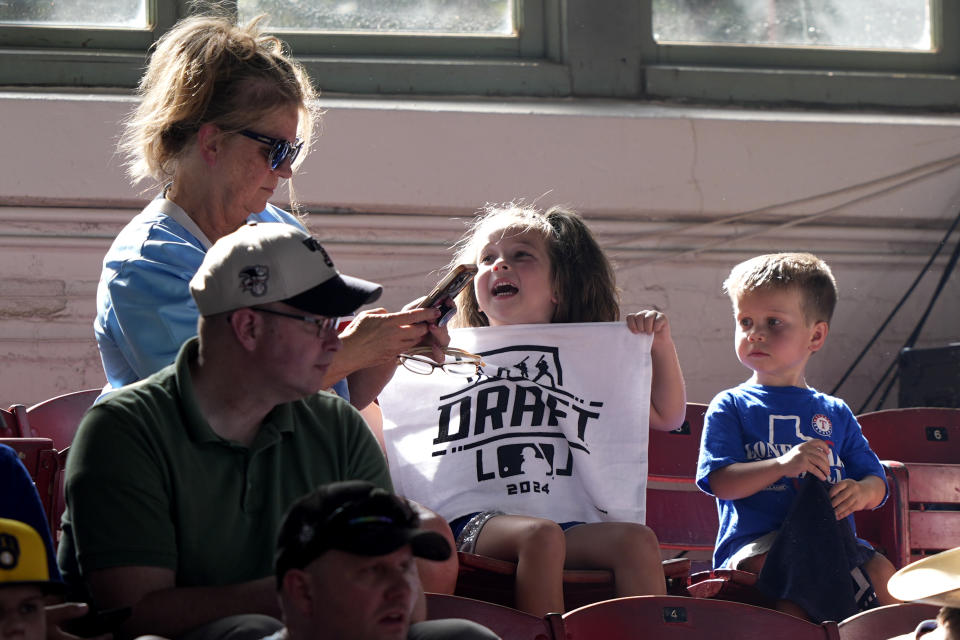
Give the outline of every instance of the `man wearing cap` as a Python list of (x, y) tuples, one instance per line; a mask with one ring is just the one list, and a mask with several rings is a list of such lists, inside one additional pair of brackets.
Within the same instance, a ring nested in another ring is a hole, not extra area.
[(441, 561), (451, 554), (451, 546), (440, 534), (419, 528), (419, 518), (406, 501), (366, 482), (349, 481), (325, 485), (294, 503), (284, 520), (278, 535), (275, 563), (276, 583), (286, 628), (269, 640), (318, 640), (323, 637), (341, 640), (399, 640), (405, 638), (423, 640), (438, 638), (492, 639), (497, 637), (486, 628), (464, 620), (440, 620), (411, 624), (415, 603), (422, 592), (413, 556)]
[(898, 636), (895, 640), (903, 640), (922, 637), (928, 640), (960, 640), (960, 547), (920, 559), (902, 568), (891, 577), (887, 585), (889, 593), (894, 597), (903, 601), (912, 601), (941, 606), (936, 620), (927, 620), (920, 623), (914, 633)]
[(67, 583), (84, 587), (98, 608), (133, 606), (133, 614), (121, 631), (123, 636), (147, 633), (198, 640), (205, 638), (258, 638), (277, 630), (279, 612), (272, 581), (272, 542), (285, 509), (297, 498), (323, 483), (356, 478), (391, 489), (386, 463), (374, 437), (353, 407), (331, 394), (316, 393), (339, 346), (335, 319), (379, 298), (380, 285), (339, 274), (317, 240), (288, 224), (247, 225), (215, 242), (189, 286), (200, 312), (197, 337), (185, 342), (174, 364), (105, 398), (85, 415), (73, 444), (66, 471), (67, 506), (58, 558)]

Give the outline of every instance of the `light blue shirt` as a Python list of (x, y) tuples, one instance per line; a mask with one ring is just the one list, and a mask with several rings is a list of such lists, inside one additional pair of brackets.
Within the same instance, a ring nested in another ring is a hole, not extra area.
[[(94, 330), (107, 380), (104, 393), (144, 378), (173, 362), (182, 344), (197, 333), (198, 310), (189, 290), (189, 282), (198, 270), (207, 251), (212, 244), (186, 212), (160, 194), (119, 233), (105, 257), (97, 294), (97, 313)], [(249, 216), (247, 221), (285, 223), (307, 230), (296, 217), (268, 203), (264, 211)]]

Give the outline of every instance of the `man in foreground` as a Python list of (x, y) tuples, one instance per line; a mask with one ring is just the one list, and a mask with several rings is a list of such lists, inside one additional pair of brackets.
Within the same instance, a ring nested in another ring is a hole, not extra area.
[(75, 437), (66, 471), (67, 508), (59, 557), (67, 582), (82, 588), (98, 610), (132, 606), (132, 615), (116, 634), (121, 637), (149, 634), (198, 640), (208, 638), (257, 639), (280, 629), (280, 613), (273, 584), (272, 544), (284, 512), (298, 498), (327, 482), (361, 478), (387, 490), (392, 489), (385, 460), (372, 433), (354, 408), (333, 394), (317, 393), (340, 342), (336, 332), (337, 318), (379, 298), (381, 286), (338, 273), (319, 242), (289, 224), (246, 225), (215, 242), (189, 286), (200, 313), (197, 337), (185, 342), (174, 364), (103, 399), (86, 414)]
[(464, 620), (437, 620), (417, 623), (417, 604), (423, 597), (414, 557), (442, 560), (451, 555), (451, 547), (445, 538), (436, 533), (419, 529), (419, 517), (406, 501), (366, 482), (352, 481), (328, 484), (297, 501), (286, 516), (279, 533), (275, 566), (278, 592), (286, 628), (270, 640), (318, 640), (323, 637), (344, 640), (382, 640), (455, 638), (485, 640), (497, 637), (486, 628)]

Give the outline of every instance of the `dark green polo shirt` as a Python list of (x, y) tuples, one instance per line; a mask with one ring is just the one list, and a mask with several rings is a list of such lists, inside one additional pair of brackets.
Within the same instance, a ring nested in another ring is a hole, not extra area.
[(142, 381), (116, 391), (94, 406), (84, 417), (70, 451), (66, 472), (67, 507), (58, 557), (67, 579), (77, 584), (77, 562), (82, 575), (97, 569), (125, 566), (156, 566), (175, 570), (177, 586), (208, 586), (232, 584), (273, 575), (273, 558), (277, 528), (290, 503), (322, 483), (359, 478), (392, 490), (386, 462), (375, 438), (356, 410), (336, 395), (322, 393), (276, 407), (267, 416), (249, 448), (224, 439), (213, 432), (198, 409), (188, 365), (197, 355), (196, 337), (183, 345), (175, 363)]

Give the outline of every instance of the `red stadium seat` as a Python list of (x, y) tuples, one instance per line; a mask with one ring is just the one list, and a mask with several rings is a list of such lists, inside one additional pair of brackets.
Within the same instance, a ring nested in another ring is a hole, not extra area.
[(938, 606), (918, 603), (904, 603), (875, 608), (850, 617), (839, 623), (839, 632), (841, 640), (874, 640), (878, 638), (888, 638), (913, 632), (918, 624), (925, 620), (935, 618), (939, 610)]
[[(0, 444), (4, 444), (13, 448), (27, 469), (36, 486), (42, 505), (51, 525), (51, 531), (55, 531), (54, 522), (56, 480), (59, 468), (58, 453), (49, 438), (27, 438), (15, 437), (13, 438), (0, 438)], [(55, 522), (59, 523), (59, 515)]]
[[(455, 595), (510, 607), (515, 606), (514, 595), (516, 563), (471, 553), (458, 552), (459, 571)], [(564, 592), (565, 606), (568, 610), (594, 602), (616, 597), (612, 573), (607, 570), (565, 570), (564, 575)], [(663, 565), (665, 575), (668, 579), (675, 578), (684, 582), (689, 572), (690, 564), (688, 559), (666, 560)]]
[(652, 480), (669, 483), (687, 483), (695, 476), (699, 453), (700, 441), (707, 404), (688, 402), (686, 412), (685, 421), (681, 427), (669, 432), (654, 430), (649, 432), (648, 477)]
[(563, 626), (567, 640), (633, 640), (637, 638), (669, 638), (699, 640), (767, 640), (774, 637), (780, 640), (837, 640), (839, 636), (836, 622), (814, 624), (780, 612), (745, 604), (720, 600), (666, 596), (640, 596), (610, 600), (590, 605), (563, 614)]
[(889, 487), (887, 502), (878, 510), (856, 512), (857, 533), (883, 552), (896, 567), (900, 568), (922, 557), (960, 546), (960, 464), (920, 463), (905, 463), (889, 460), (883, 460)]
[[(656, 533), (667, 558), (662, 564), (670, 593), (686, 594), (686, 583), (691, 567), (691, 558), (683, 556), (694, 550), (700, 553), (700, 562), (709, 565), (718, 527), (716, 506), (713, 499), (695, 488), (694, 477), (706, 405), (689, 403), (684, 427), (673, 432), (650, 432), (647, 505), (647, 523)], [(515, 563), (479, 555), (459, 552), (460, 567), (455, 594), (461, 596), (481, 600), (509, 607), (514, 607)], [(564, 574), (564, 596), (567, 610), (616, 596), (612, 573), (605, 570), (566, 570)]]
[(859, 415), (857, 419), (872, 449), (881, 460), (894, 460), (905, 463), (933, 463), (960, 464), (960, 408), (904, 408), (878, 411)]
[(693, 573), (690, 577), (687, 589), (689, 595), (698, 598), (709, 598), (737, 602), (761, 607), (774, 608), (775, 602), (766, 596), (755, 586), (758, 578), (758, 574), (736, 569), (716, 569), (708, 571)]
[(881, 462), (885, 470), (888, 489), (888, 498), (882, 506), (874, 510), (855, 512), (854, 517), (858, 536), (866, 540), (898, 568), (907, 565), (910, 557), (909, 548), (905, 546), (906, 529), (908, 522), (900, 503), (908, 499), (908, 479), (906, 467), (898, 462), (886, 460)]
[(20, 434), (17, 417), (11, 412), (3, 409), (0, 409), (0, 438), (12, 438), (19, 437)]
[(694, 483), (706, 405), (697, 403), (688, 403), (685, 421), (681, 428), (671, 432), (649, 431), (646, 524), (656, 532), (664, 557), (689, 557), (694, 571), (708, 570), (712, 565), (712, 555), (719, 525), (715, 499), (699, 490)]
[(77, 428), (83, 415), (101, 393), (101, 389), (89, 389), (56, 396), (27, 408), (22, 405), (15, 405), (10, 409), (15, 412), (22, 423), (21, 432), (24, 437), (43, 437), (51, 439), (58, 450), (66, 449), (71, 443)]
[(906, 503), (901, 502), (901, 507), (908, 507), (906, 514), (908, 521), (906, 542), (911, 551), (911, 562), (922, 557), (960, 546), (960, 464), (907, 463), (908, 483), (908, 499)]
[(883, 551), (898, 568), (929, 554), (960, 546), (960, 409), (919, 407), (876, 411), (857, 416), (863, 431), (875, 453), (884, 461), (890, 490), (887, 503), (877, 511), (856, 513), (858, 533)]
[(101, 389), (89, 389), (60, 395), (31, 406), (14, 405), (10, 408), (16, 415), (19, 421), (21, 434), (26, 437), (50, 439), (58, 452), (57, 466), (51, 485), (51, 502), (44, 504), (49, 516), (54, 543), (58, 543), (60, 535), (60, 519), (65, 509), (65, 499), (63, 481), (63, 474), (70, 445), (83, 415), (101, 393)]
[(486, 626), (504, 640), (565, 640), (562, 629), (562, 618), (555, 616), (548, 618), (542, 618), (492, 603), (456, 596), (426, 593), (428, 619), (458, 618), (470, 620)]

